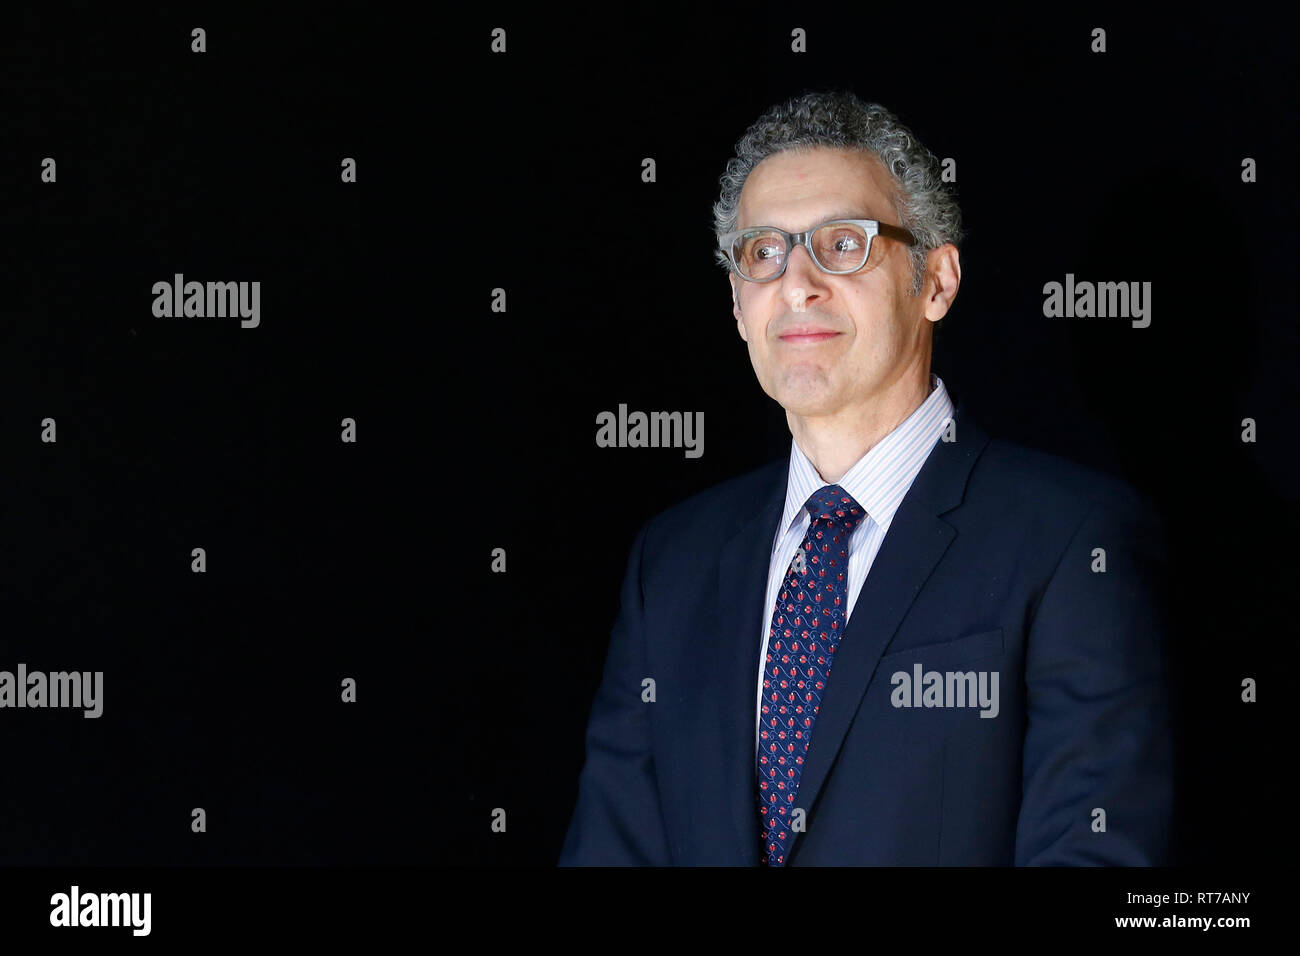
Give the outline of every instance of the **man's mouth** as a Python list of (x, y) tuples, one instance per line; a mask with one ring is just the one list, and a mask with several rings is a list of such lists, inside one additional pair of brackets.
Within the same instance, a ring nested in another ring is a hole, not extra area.
[(782, 342), (793, 344), (813, 344), (825, 341), (842, 333), (818, 327), (795, 327), (778, 336)]

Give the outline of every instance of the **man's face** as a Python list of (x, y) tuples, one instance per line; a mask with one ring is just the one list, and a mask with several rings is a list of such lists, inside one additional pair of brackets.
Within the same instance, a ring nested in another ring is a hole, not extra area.
[[(879, 235), (872, 240), (870, 258), (861, 271), (846, 275), (823, 274), (801, 244), (788, 253), (787, 269), (781, 279), (757, 284), (731, 275), (737, 323), (762, 389), (790, 413), (802, 417), (826, 416), (876, 403), (910, 373), (928, 364), (931, 331), (924, 304), (926, 295), (908, 296), (913, 278), (906, 245)], [(807, 152), (783, 152), (767, 158), (749, 174), (739, 199), (737, 229), (772, 225), (800, 233), (832, 218), (869, 218), (897, 225), (891, 179), (881, 163), (871, 154), (819, 147)]]

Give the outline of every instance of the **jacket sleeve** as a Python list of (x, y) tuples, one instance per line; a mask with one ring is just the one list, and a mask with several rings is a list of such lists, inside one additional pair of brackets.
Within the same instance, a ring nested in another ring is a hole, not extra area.
[(642, 701), (642, 680), (647, 676), (641, 568), (649, 522), (637, 533), (628, 561), (617, 619), (611, 637), (602, 677), (590, 713), (586, 736), (586, 761), (580, 775), (577, 801), (557, 865), (671, 865), (671, 860), (653, 764), (648, 709), (651, 705)]
[[(1174, 780), (1171, 699), (1167, 659), (1167, 544), (1156, 508), (1128, 487), (1093, 503), (1079, 524), (1042, 595), (1028, 633), (1025, 654), (1027, 721), (1023, 750), (1021, 805), (1017, 823), (1015, 864), (1155, 866), (1168, 864)], [(1105, 571), (1100, 569), (1100, 549), (1104, 549)]]

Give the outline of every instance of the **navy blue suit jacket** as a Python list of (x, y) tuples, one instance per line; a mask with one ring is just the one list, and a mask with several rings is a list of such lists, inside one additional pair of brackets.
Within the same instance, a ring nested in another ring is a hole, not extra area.
[[(1165, 673), (1164, 534), (1154, 507), (1125, 482), (1061, 458), (991, 438), (958, 401), (955, 442), (938, 441), (897, 511), (847, 623), (828, 679), (797, 795), (806, 823), (787, 851), (787, 865), (1159, 865), (1167, 863), (1172, 789), (1171, 717)], [(577, 800), (559, 865), (759, 865), (761, 826), (756, 803), (755, 706), (770, 550), (784, 502), (788, 458), (700, 493), (645, 522), (634, 540), (602, 678), (590, 714)], [(891, 674), (923, 670), (999, 672), (999, 713), (983, 719), (975, 707), (894, 707)], [(643, 701), (643, 679), (654, 679), (655, 701)]]

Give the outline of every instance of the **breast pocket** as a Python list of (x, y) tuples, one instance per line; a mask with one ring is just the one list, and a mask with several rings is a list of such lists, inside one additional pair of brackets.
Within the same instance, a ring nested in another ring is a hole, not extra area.
[(939, 665), (958, 664), (983, 658), (1001, 656), (1003, 649), (1003, 632), (1002, 627), (961, 636), (956, 638), (911, 645), (900, 649), (894, 649), (881, 657), (878, 670), (903, 661), (917, 661), (924, 664), (928, 669)]

